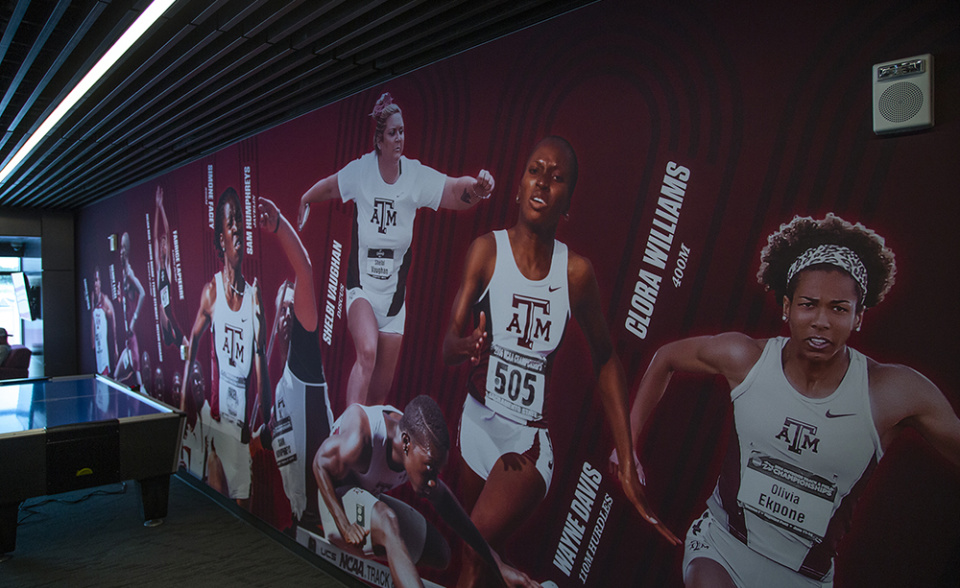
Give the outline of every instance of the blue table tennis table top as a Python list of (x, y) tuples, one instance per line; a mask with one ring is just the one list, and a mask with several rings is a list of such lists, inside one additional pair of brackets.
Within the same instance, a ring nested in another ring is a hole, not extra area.
[(115, 419), (126, 420), (173, 412), (170, 408), (158, 402), (108, 378), (89, 375), (0, 382), (0, 435), (15, 434), (30, 430), (43, 429), (65, 425), (87, 423)]

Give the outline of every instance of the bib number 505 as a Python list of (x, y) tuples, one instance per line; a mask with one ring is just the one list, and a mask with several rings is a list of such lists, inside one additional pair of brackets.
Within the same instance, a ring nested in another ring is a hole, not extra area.
[(512, 401), (518, 401), (525, 406), (531, 406), (535, 400), (537, 374), (530, 372), (525, 372), (515, 368), (511, 369), (505, 362), (498, 362), (495, 370), (494, 381), (494, 392), (501, 395), (505, 395)]

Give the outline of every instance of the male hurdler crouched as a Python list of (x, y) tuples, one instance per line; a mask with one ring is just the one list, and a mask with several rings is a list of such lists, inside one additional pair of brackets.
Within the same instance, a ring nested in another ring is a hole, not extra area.
[(538, 586), (524, 574), (504, 563), (489, 547), (449, 489), (437, 476), (447, 461), (450, 441), (445, 420), (437, 404), (428, 396), (417, 396), (402, 412), (391, 406), (350, 405), (334, 424), (330, 435), (320, 447), (312, 466), (319, 487), (321, 519), (327, 539), (335, 545), (356, 555), (386, 557), (394, 583), (400, 587), (423, 586), (416, 565), (443, 568), (449, 564), (450, 547), (437, 529), (412, 507), (383, 493), (409, 481), (415, 492), (429, 500), (445, 522), (493, 568), (499, 570), (504, 585), (530, 588)]

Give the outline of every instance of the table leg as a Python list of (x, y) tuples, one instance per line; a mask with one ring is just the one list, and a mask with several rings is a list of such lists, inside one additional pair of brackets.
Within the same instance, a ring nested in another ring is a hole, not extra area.
[(16, 546), (16, 536), (18, 520), (19, 507), (19, 503), (9, 503), (0, 505), (0, 562), (7, 558), (3, 555), (5, 554), (14, 551)]
[(167, 514), (168, 505), (170, 473), (136, 481), (141, 493), (141, 513), (143, 517), (145, 526), (156, 526), (162, 523)]

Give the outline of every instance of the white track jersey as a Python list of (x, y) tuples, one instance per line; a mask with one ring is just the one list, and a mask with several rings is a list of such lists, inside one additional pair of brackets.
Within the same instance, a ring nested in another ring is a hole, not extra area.
[(274, 402), (276, 424), (273, 430), (273, 447), (275, 459), (280, 472), (285, 493), (290, 501), (293, 514), (299, 518), (307, 506), (306, 483), (307, 467), (304, 465), (314, 458), (307, 454), (307, 426), (314, 424), (307, 422), (306, 396), (310, 394), (318, 394), (322, 396), (327, 407), (327, 423), (331, 422), (332, 416), (325, 383), (315, 384), (305, 382), (296, 376), (287, 364), (276, 387)]
[(108, 322), (105, 310), (100, 306), (93, 308), (93, 321), (96, 367), (97, 373), (104, 375), (109, 375), (110, 371), (109, 358), (110, 360), (108, 336)]
[(217, 299), (212, 316), (211, 326), (216, 373), (212, 398), (221, 420), (238, 426), (236, 432), (239, 440), (240, 429), (246, 420), (248, 385), (256, 343), (258, 325), (252, 286), (245, 284), (240, 310), (233, 311), (228, 307), (221, 277), (218, 273), (215, 279)]
[[(407, 474), (405, 470), (396, 471), (390, 468), (388, 461), (388, 456), (392, 449), (391, 441), (387, 436), (384, 412), (393, 412), (403, 414), (394, 407), (386, 405), (368, 406), (357, 405), (363, 409), (368, 419), (371, 432), (372, 453), (368, 469), (364, 472), (352, 472), (343, 480), (338, 483), (338, 487), (359, 487), (369, 492), (375, 496), (388, 491), (402, 484), (407, 481)], [(330, 435), (340, 434), (341, 418), (334, 423)]]
[(535, 422), (543, 419), (547, 378), (553, 354), (559, 345), (570, 316), (568, 277), (568, 251), (565, 244), (555, 240), (550, 270), (544, 279), (537, 281), (530, 280), (523, 276), (516, 264), (506, 230), (494, 231), (497, 259), (492, 277), (478, 304), (487, 308), (487, 330), (490, 335), (489, 353), (477, 367), (482, 371), (485, 362), (484, 382), (473, 379), (475, 388), (483, 390), (483, 401), (487, 407), (503, 416), (522, 423)]
[(171, 284), (165, 268), (161, 267), (158, 271), (158, 290), (160, 307), (165, 311), (169, 309), (172, 301), (171, 292)]
[(307, 506), (306, 479), (314, 456), (308, 452), (307, 435), (307, 428), (315, 426), (320, 427), (321, 423), (308, 421), (307, 397), (311, 395), (319, 395), (326, 409), (326, 419), (323, 426), (333, 421), (326, 383), (322, 382), (314, 383), (304, 381), (295, 374), (288, 362), (276, 387), (274, 402), (276, 424), (273, 430), (273, 447), (275, 459), (280, 472), (285, 493), (291, 504), (291, 509), (294, 515), (299, 518)]
[(731, 533), (757, 552), (811, 578), (826, 579), (831, 573), (836, 547), (849, 522), (853, 506), (883, 452), (873, 419), (868, 390), (867, 359), (849, 346), (850, 365), (838, 389), (827, 398), (814, 399), (803, 396), (794, 389), (783, 374), (781, 352), (787, 338), (769, 339), (761, 356), (742, 383), (731, 391), (734, 409), (734, 432), (716, 489), (708, 501), (709, 510), (717, 520), (726, 523)]
[(414, 160), (400, 157), (401, 175), (394, 184), (386, 184), (380, 175), (376, 154), (371, 152), (347, 164), (338, 174), (338, 185), (343, 202), (356, 201), (354, 238), (347, 278), (349, 288), (360, 287), (372, 293), (396, 296), (398, 300), (390, 306), (389, 316), (395, 315), (402, 306), (406, 276), (410, 264), (409, 253), (417, 209), (427, 207), (435, 210), (439, 207), (446, 179), (445, 175)]

